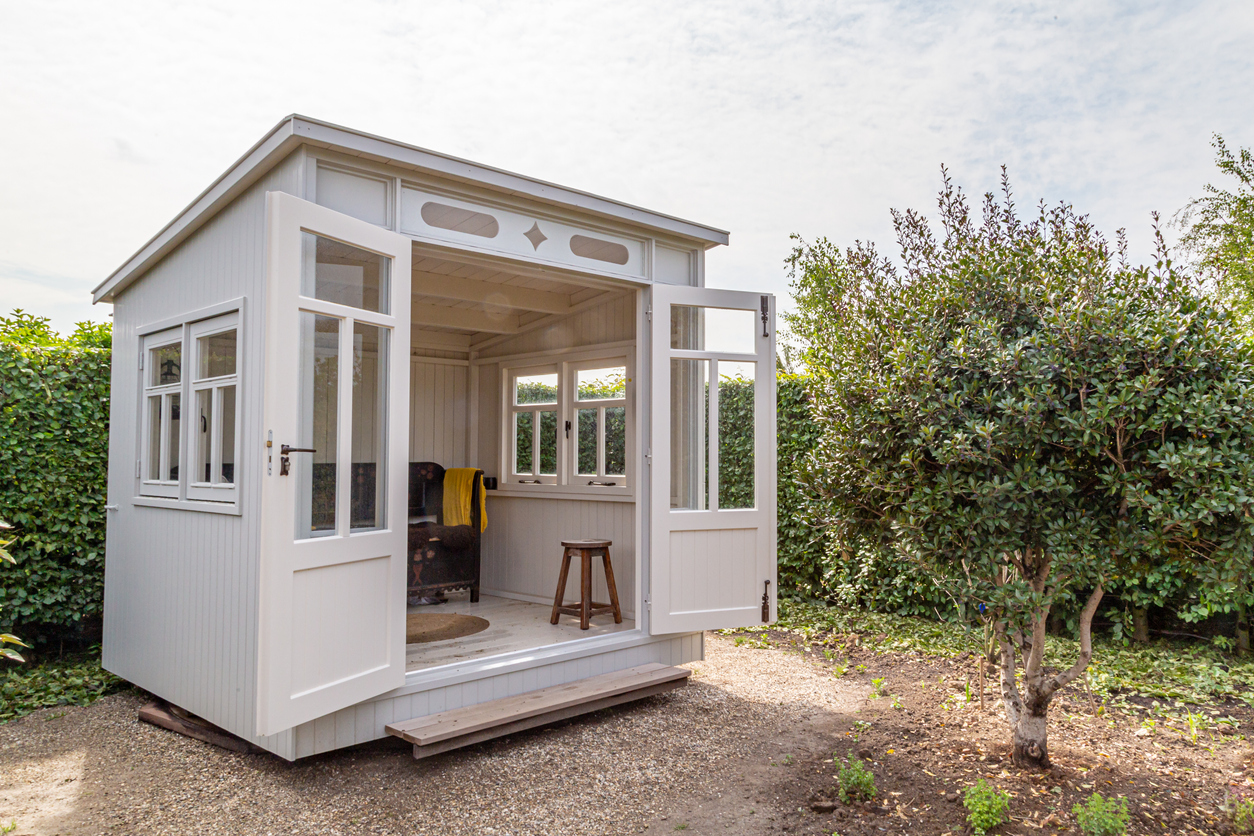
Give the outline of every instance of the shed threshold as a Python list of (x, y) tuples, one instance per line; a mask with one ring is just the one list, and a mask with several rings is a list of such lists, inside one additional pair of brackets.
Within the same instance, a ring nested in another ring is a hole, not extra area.
[(655, 663), (649, 663), (624, 670), (604, 674), (569, 683), (387, 725), (386, 732), (414, 744), (414, 759), (420, 759), (455, 749), (668, 691), (685, 684), (691, 674), (691, 670)]

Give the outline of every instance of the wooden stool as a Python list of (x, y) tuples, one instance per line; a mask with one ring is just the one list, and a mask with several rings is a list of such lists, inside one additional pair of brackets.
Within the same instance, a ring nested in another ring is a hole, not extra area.
[[(616, 624), (623, 623), (609, 551), (611, 540), (586, 539), (582, 540), (562, 541), (564, 552), (550, 623), (556, 626), (562, 613), (580, 616), (580, 629), (588, 630), (590, 616), (612, 612)], [(564, 606), (563, 601), (572, 557), (577, 553), (581, 558), (581, 596), (577, 605)], [(607, 588), (611, 603), (607, 604), (592, 602), (592, 558), (598, 555), (602, 557)]]

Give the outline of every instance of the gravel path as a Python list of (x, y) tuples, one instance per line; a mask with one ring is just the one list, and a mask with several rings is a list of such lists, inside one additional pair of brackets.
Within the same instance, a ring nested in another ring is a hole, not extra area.
[(133, 692), (106, 698), (89, 707), (47, 710), (0, 727), (0, 826), (16, 820), (15, 834), (377, 834), (577, 834), (668, 833), (679, 817), (708, 804), (724, 833), (751, 833), (770, 816), (770, 760), (798, 747), (827, 745), (824, 729), (860, 706), (865, 695), (856, 685), (838, 682), (795, 654), (735, 647), (729, 640), (707, 635), (707, 661), (694, 664), (693, 684), (669, 694), (415, 763), (407, 745), (393, 739), (289, 764), (269, 755), (237, 755), (136, 721), (143, 698)]

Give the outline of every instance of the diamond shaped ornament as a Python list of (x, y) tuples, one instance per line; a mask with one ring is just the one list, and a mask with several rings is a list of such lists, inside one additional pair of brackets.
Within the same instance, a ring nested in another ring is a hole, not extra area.
[(538, 222), (534, 222), (532, 228), (523, 234), (533, 245), (533, 249), (538, 250), (539, 245), (547, 239), (538, 226)]

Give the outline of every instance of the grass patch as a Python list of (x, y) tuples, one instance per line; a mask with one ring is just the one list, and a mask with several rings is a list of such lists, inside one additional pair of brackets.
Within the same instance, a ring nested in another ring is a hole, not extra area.
[[(1158, 640), (1145, 645), (1125, 645), (1103, 636), (1094, 636), (1094, 659), (1087, 673), (1094, 698), (1117, 705), (1132, 696), (1197, 705), (1212, 705), (1234, 700), (1254, 708), (1254, 660), (1233, 656), (1207, 643)], [(780, 599), (779, 619), (774, 628), (794, 632), (809, 642), (831, 634), (884, 636), (863, 646), (873, 652), (911, 652), (935, 656), (953, 656), (965, 651), (980, 653), (983, 637), (981, 631), (961, 625)], [(1050, 635), (1046, 645), (1046, 657), (1055, 668), (1069, 666), (1079, 653), (1078, 641)], [(749, 632), (761, 632), (764, 628), (750, 628)]]
[(42, 708), (68, 705), (85, 706), (99, 698), (123, 689), (127, 683), (101, 668), (99, 647), (90, 651), (74, 654), (32, 665), (11, 664), (0, 675), (0, 722), (6, 722)]

